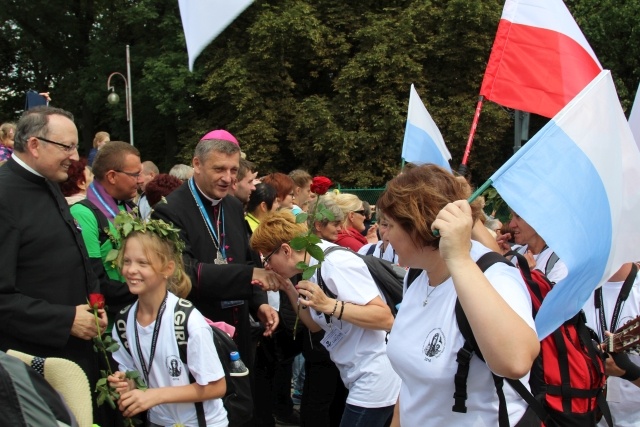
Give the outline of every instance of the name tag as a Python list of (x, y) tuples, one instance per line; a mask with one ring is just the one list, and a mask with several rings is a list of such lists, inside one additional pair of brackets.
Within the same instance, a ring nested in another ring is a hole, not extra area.
[(330, 331), (326, 332), (321, 342), (324, 347), (329, 351), (330, 351), (346, 336), (341, 330), (334, 326)]

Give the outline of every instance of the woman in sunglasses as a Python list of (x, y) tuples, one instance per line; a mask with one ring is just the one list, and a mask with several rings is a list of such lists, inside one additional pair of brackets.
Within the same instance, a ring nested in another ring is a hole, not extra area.
[[(298, 310), (300, 318), (311, 332), (325, 331), (321, 343), (328, 351), (339, 372), (343, 382), (349, 391), (340, 427), (384, 427), (390, 424), (394, 406), (400, 387), (400, 379), (392, 369), (386, 354), (386, 331), (390, 330), (394, 320), (390, 310), (384, 301), (363, 260), (351, 251), (337, 250), (326, 255), (320, 269), (310, 279), (298, 282), (296, 286), (289, 285), (284, 291), (294, 307), (307, 308)], [(301, 261), (312, 267), (319, 262), (304, 250), (294, 250), (289, 243), (294, 238), (308, 233), (305, 224), (297, 223), (292, 213), (285, 211), (279, 211), (261, 222), (251, 237), (251, 245), (254, 250), (267, 255), (264, 259), (264, 268), (290, 278), (302, 272)], [(322, 239), (319, 247), (324, 251), (335, 245)]]

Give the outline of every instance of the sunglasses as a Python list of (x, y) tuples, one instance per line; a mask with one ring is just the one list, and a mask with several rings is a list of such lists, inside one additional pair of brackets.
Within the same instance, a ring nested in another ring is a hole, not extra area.
[(351, 212), (357, 213), (363, 216), (367, 216), (365, 214), (365, 210), (355, 210), (357, 211), (353, 211)]

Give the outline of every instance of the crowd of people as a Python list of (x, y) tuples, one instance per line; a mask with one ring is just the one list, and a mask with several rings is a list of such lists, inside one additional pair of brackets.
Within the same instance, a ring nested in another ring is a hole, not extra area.
[[(313, 193), (313, 176), (301, 169), (263, 174), (231, 133), (218, 129), (205, 134), (196, 145), (191, 166), (178, 163), (165, 173), (127, 142), (111, 141), (108, 132), (97, 132), (88, 158), (78, 156), (78, 131), (70, 112), (47, 106), (27, 110), (17, 122), (0, 125), (0, 235), (4, 254), (0, 262), (0, 351), (13, 349), (40, 357), (63, 357), (80, 365), (93, 387), (108, 364), (116, 368), (107, 380), (119, 395), (113, 409), (94, 401), (94, 422), (104, 427), (123, 425), (125, 418), (138, 417), (151, 426), (254, 426), (297, 425), (313, 427), (455, 426), (540, 425), (528, 402), (507, 383), (497, 395), (495, 377), (519, 380), (529, 390), (529, 375), (540, 350), (528, 288), (519, 270), (507, 261), (482, 269), (477, 262), (488, 253), (518, 254), (555, 284), (568, 274), (566, 265), (516, 211), (505, 224), (485, 214), (479, 202), (467, 203), (471, 188), (466, 181), (433, 164), (407, 168), (391, 180), (373, 208), (355, 195), (333, 191)], [(636, 264), (626, 263), (583, 307), (587, 322), (601, 341), (620, 326), (640, 315), (640, 277)], [(228, 324), (251, 379), (254, 418), (230, 423), (223, 400), (227, 387), (223, 363), (229, 355), (217, 352), (207, 320)], [(640, 355), (606, 358), (608, 400), (615, 426), (640, 426)], [(407, 268), (403, 299), (395, 318), (365, 261), (367, 255)], [(483, 359), (471, 357), (464, 387), (464, 411), (451, 410), (459, 400), (458, 361), (468, 341), (459, 323), (458, 306), (463, 310)], [(188, 364), (181, 360), (174, 325), (175, 307), (187, 300), (196, 307), (188, 325)], [(108, 335), (122, 345), (105, 361), (93, 350), (92, 339)], [(96, 311), (87, 303), (90, 293), (105, 296), (106, 307)], [(294, 243), (302, 235), (319, 242), (313, 251)], [(127, 371), (140, 371), (146, 392), (127, 376)], [(121, 325), (130, 345), (124, 346), (116, 328)], [(127, 227), (117, 218), (131, 218)], [(582, 425), (596, 425), (595, 417)], [(505, 404), (506, 419), (499, 414)]]

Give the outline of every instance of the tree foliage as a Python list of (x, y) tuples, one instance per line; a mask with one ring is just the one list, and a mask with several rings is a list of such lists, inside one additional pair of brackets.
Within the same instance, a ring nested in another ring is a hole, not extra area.
[[(153, 160), (165, 170), (176, 162), (188, 162), (200, 136), (213, 128), (225, 128), (237, 136), (249, 159), (257, 163), (261, 173), (304, 168), (314, 174), (323, 173), (344, 186), (381, 186), (399, 170), (410, 85), (414, 84), (441, 131), (453, 157), (452, 166), (456, 168), (463, 155), (485, 67), (502, 10), (502, 0), (420, 0), (360, 1), (256, 0), (198, 57), (193, 74), (188, 71), (185, 43), (177, 0), (88, 0), (33, 2), (6, 0), (0, 10), (0, 118), (14, 121), (23, 107), (25, 90), (50, 90), (54, 105), (74, 112), (80, 133), (85, 154), (96, 131), (109, 130), (113, 139), (129, 140), (124, 104), (124, 82), (116, 75), (111, 82), (122, 101), (117, 106), (106, 104), (106, 78), (113, 72), (125, 73), (125, 45), (130, 45), (135, 143), (145, 159)], [(640, 5), (619, 0), (570, 0), (566, 1), (604, 66), (612, 69), (624, 107), (630, 107), (638, 80)], [(508, 110), (487, 101), (483, 109), (469, 164), (475, 183), (483, 181), (512, 154), (513, 120)]]

